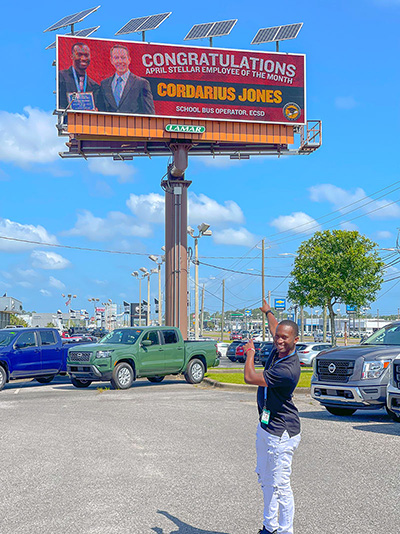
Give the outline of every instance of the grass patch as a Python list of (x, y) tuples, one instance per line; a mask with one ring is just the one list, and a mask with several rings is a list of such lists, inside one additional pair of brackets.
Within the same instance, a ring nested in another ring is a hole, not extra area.
[[(241, 384), (245, 384), (243, 372), (225, 373), (217, 372), (219, 373), (208, 372), (205, 376), (213, 380), (220, 382), (226, 383)], [(310, 387), (311, 379), (313, 373), (312, 369), (301, 369), (301, 374), (299, 382), (297, 387)]]

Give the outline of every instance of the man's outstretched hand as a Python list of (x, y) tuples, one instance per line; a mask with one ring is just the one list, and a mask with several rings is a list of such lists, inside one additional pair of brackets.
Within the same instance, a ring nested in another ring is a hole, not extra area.
[(265, 298), (264, 300), (264, 303), (262, 307), (258, 308), (264, 313), (268, 313), (266, 312), (271, 311), (271, 307), (270, 306), (267, 302)]

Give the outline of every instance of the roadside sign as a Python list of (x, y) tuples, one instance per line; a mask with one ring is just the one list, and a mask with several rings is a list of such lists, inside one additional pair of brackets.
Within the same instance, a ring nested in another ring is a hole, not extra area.
[(285, 310), (286, 308), (286, 299), (275, 299), (274, 302), (274, 308), (277, 310)]
[(242, 317), (245, 315), (242, 313), (231, 313), (231, 317)]
[(252, 315), (252, 311), (250, 309), (246, 309), (245, 312), (245, 316), (250, 316)]
[(294, 321), (295, 317), (294, 313), (291, 313), (287, 315), (288, 320), (290, 320)]
[(356, 306), (347, 305), (346, 308), (346, 313), (352, 313), (356, 312)]

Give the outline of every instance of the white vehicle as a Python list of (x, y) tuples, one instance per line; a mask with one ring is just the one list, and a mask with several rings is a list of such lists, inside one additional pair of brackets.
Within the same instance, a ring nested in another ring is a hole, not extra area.
[(223, 342), (219, 342), (218, 344), (217, 342), (217, 350), (219, 358), (223, 357), (221, 356), (226, 356), (228, 347), (229, 347), (230, 343)]
[(331, 349), (332, 345), (328, 343), (307, 343), (305, 347), (299, 346), (303, 344), (298, 344), (297, 352), (301, 365), (312, 366), (314, 358), (322, 351)]
[(395, 422), (400, 422), (400, 356), (399, 356), (393, 360), (390, 365), (390, 375), (389, 382), (387, 388), (387, 398), (386, 405), (388, 413)]

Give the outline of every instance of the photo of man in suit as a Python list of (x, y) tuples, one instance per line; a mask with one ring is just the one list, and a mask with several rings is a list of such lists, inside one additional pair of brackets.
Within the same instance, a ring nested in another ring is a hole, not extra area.
[(72, 66), (65, 70), (59, 71), (59, 109), (66, 109), (69, 103), (67, 93), (93, 93), (95, 103), (99, 93), (100, 87), (95, 81), (89, 78), (86, 71), (90, 64), (91, 56), (89, 47), (85, 44), (81, 43), (75, 43), (71, 49), (71, 54)]
[(110, 61), (115, 69), (115, 74), (101, 82), (100, 97), (97, 106), (99, 111), (118, 113), (147, 114), (155, 114), (155, 110), (152, 92), (149, 82), (144, 78), (139, 77), (130, 72), (129, 67), (131, 59), (128, 47), (118, 44), (112, 47), (110, 51)]

